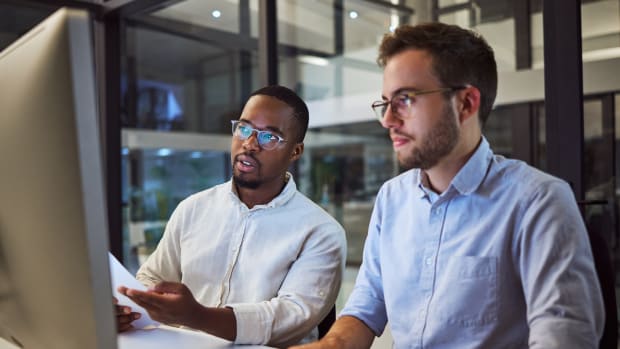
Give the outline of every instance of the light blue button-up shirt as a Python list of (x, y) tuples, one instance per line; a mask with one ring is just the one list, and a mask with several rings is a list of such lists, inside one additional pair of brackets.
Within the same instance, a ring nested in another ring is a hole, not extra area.
[(395, 348), (597, 348), (604, 321), (603, 303), (587, 234), (571, 190), (565, 182), (535, 169), (522, 162), (494, 155), (484, 137), (477, 150), (455, 177), (446, 191), (439, 195), (430, 190), (424, 173), (418, 169), (410, 170), (385, 183), (379, 192), (370, 223), (362, 263), (354, 289), (341, 315), (349, 315), (360, 319), (378, 335), (382, 333), (389, 318)]

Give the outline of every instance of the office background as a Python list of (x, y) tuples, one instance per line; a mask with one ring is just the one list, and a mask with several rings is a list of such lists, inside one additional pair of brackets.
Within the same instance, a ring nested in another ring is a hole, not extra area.
[(618, 185), (615, 174), (620, 170), (620, 159), (617, 154), (620, 123), (616, 104), (620, 102), (620, 0), (277, 0), (0, 0), (0, 50), (62, 5), (89, 9), (95, 21), (96, 62), (100, 97), (101, 138), (104, 143), (111, 250), (133, 272), (158, 243), (167, 219), (178, 202), (189, 194), (228, 180), (230, 176), (230, 120), (237, 118), (249, 93), (262, 85), (277, 83), (295, 89), (308, 103), (311, 114), (305, 152), (293, 170), (299, 189), (337, 218), (346, 229), (348, 242), (347, 279), (337, 306), (341, 307), (356, 274), (374, 198), (381, 183), (400, 172), (387, 133), (375, 120), (369, 104), (381, 95), (381, 70), (374, 61), (380, 37), (399, 24), (438, 21), (473, 28), (483, 35), (494, 49), (500, 73), (498, 100), (483, 132), (496, 152), (525, 161), (570, 181), (589, 229), (601, 235), (603, 242), (593, 253), (611, 256), (613, 270), (619, 270)]

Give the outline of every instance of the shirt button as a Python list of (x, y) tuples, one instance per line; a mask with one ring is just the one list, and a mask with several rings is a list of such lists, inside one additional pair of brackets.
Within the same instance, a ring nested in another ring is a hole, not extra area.
[(432, 258), (428, 257), (430, 258), (426, 258), (425, 260), (425, 264), (430, 266), (432, 263)]

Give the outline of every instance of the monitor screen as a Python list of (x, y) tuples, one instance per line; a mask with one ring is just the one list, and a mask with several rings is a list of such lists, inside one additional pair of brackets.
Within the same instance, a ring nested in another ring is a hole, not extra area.
[(117, 342), (107, 253), (108, 243), (103, 177), (95, 86), (91, 21), (87, 12), (62, 8), (0, 53), (0, 326), (0, 336), (19, 347), (55, 349), (116, 348)]

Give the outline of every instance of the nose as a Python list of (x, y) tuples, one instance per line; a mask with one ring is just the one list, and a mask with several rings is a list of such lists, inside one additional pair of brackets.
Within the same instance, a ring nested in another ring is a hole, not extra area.
[(242, 145), (245, 150), (250, 150), (255, 152), (261, 150), (260, 146), (258, 142), (258, 135), (256, 131), (253, 131), (251, 135), (246, 139), (244, 140)]
[(402, 123), (402, 119), (401, 119), (394, 113), (393, 112), (391, 103), (389, 103), (383, 117), (380, 122), (383, 127), (387, 129), (390, 129), (399, 127)]

